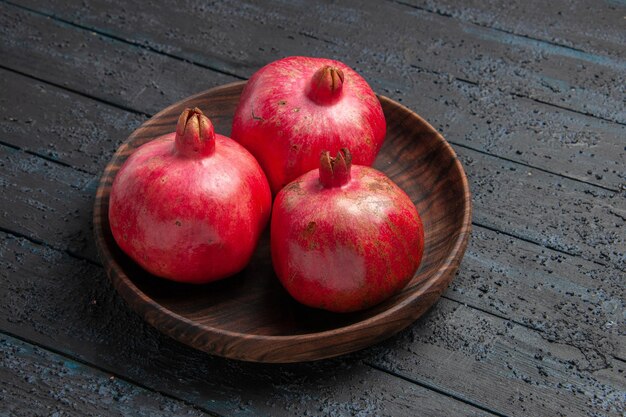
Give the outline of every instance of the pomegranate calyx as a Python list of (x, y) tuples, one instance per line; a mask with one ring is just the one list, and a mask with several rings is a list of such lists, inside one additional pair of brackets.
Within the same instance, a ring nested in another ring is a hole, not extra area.
[(351, 178), (351, 164), (352, 158), (351, 154), (347, 148), (342, 148), (334, 158), (330, 156), (330, 152), (326, 151), (322, 152), (320, 160), (320, 166), (319, 170), (320, 182), (325, 188), (340, 187), (348, 183)]
[(314, 102), (320, 105), (331, 105), (338, 101), (342, 94), (342, 89), (344, 81), (344, 74), (342, 70), (334, 66), (326, 65), (316, 71), (310, 81), (307, 91), (307, 96)]
[(213, 125), (198, 107), (192, 109), (190, 108), (185, 109), (178, 120), (175, 138), (175, 145), (177, 152), (181, 155), (189, 157), (202, 157), (211, 154), (215, 148), (215, 133)]

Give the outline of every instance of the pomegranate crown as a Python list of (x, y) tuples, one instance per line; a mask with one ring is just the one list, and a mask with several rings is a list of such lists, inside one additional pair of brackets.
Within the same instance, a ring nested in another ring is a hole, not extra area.
[(206, 156), (212, 153), (215, 147), (215, 134), (213, 125), (198, 107), (192, 108), (188, 108), (183, 111), (178, 120), (175, 138), (175, 146), (179, 154), (190, 157), (196, 156), (199, 157)]
[(325, 65), (317, 70), (314, 74), (309, 83), (307, 91), (308, 97), (314, 102), (320, 105), (328, 105), (333, 104), (338, 101), (342, 94), (342, 90), (344, 81), (344, 73), (340, 68), (330, 65)]
[(320, 169), (319, 167), (320, 182), (325, 188), (340, 187), (348, 183), (351, 178), (351, 168), (352, 156), (347, 148), (342, 148), (333, 159), (330, 155), (330, 151), (323, 151), (320, 158)]

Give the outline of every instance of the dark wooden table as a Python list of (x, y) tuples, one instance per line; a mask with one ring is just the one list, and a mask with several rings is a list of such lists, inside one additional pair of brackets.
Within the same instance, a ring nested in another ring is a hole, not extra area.
[[(626, 5), (619, 1), (572, 1), (438, 0), (306, 2), (277, 1), (255, 2), (156, 1), (139, 5), (115, 0), (0, 1), (0, 415), (371, 415), (622, 416), (626, 411), (626, 106)], [(360, 352), (331, 360), (293, 365), (265, 365), (232, 361), (197, 352), (158, 333), (130, 310), (112, 288), (96, 254), (91, 229), (92, 204), (99, 174), (120, 142), (151, 114), (182, 98), (217, 85), (246, 78), (272, 59), (297, 54), (332, 57), (350, 64), (367, 78), (377, 92), (398, 100), (426, 118), (445, 135), (461, 158), (471, 183), (474, 208), (473, 237), (459, 272), (449, 290), (430, 312), (396, 337)]]

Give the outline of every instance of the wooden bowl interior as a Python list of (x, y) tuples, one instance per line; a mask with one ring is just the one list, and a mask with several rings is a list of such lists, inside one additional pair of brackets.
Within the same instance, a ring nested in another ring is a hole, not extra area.
[[(108, 191), (117, 170), (135, 148), (157, 136), (173, 131), (180, 112), (186, 107), (199, 106), (213, 122), (218, 133), (229, 135), (234, 111), (244, 83), (238, 83), (205, 92), (165, 109), (138, 129), (118, 151), (106, 171), (99, 191), (96, 209), (96, 233), (110, 258), (107, 262), (116, 277), (113, 281), (119, 291), (132, 303), (147, 302), (161, 306), (160, 310), (136, 308), (153, 324), (159, 327), (160, 314), (174, 316), (176, 321), (189, 324), (189, 333), (180, 337), (181, 328), (171, 329), (170, 334), (192, 344), (201, 344), (193, 333), (200, 333), (204, 327), (236, 337), (264, 336), (295, 337), (345, 329), (369, 322), (420, 295), (430, 294), (422, 301), (426, 308), (402, 313), (410, 318), (401, 327), (405, 327), (436, 300), (452, 278), (466, 244), (470, 216), (469, 195), (466, 178), (451, 148), (431, 126), (409, 110), (384, 97), (380, 98), (388, 122), (387, 137), (374, 166), (394, 180), (414, 201), (425, 225), (425, 253), (419, 271), (403, 291), (380, 305), (362, 312), (347, 314), (334, 314), (305, 307), (294, 301), (281, 286), (273, 271), (269, 249), (269, 234), (267, 229), (248, 267), (237, 275), (220, 282), (200, 286), (175, 283), (157, 278), (142, 270), (117, 247), (109, 230), (108, 217)], [(205, 340), (200, 348), (210, 351), (217, 349)]]

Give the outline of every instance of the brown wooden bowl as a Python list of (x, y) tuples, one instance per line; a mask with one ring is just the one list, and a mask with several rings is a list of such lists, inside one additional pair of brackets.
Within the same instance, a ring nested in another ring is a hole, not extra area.
[(353, 352), (389, 337), (409, 325), (433, 305), (450, 283), (459, 265), (468, 241), (471, 223), (471, 199), (467, 180), (461, 165), (450, 145), (427, 122), (405, 107), (383, 96), (379, 97), (388, 123), (386, 140), (374, 166), (388, 175), (412, 198), (422, 218), (425, 229), (425, 251), (419, 271), (401, 293), (368, 310), (347, 314), (335, 314), (302, 306), (292, 299), (282, 287), (273, 271), (269, 250), (269, 232), (264, 234), (249, 266), (242, 272), (223, 281), (200, 286), (175, 283), (157, 278), (144, 271), (118, 248), (110, 231), (108, 213), (110, 187), (119, 168), (137, 147), (160, 135), (174, 131), (179, 114), (187, 107), (200, 107), (213, 122), (218, 133), (229, 135), (234, 112), (245, 81), (218, 87), (187, 98), (163, 110), (139, 127), (119, 148), (106, 168), (100, 182), (94, 207), (94, 225), (97, 244), (109, 277), (120, 294), (146, 321), (164, 333), (195, 348), (220, 356), (249, 361), (282, 363), (316, 360)]

